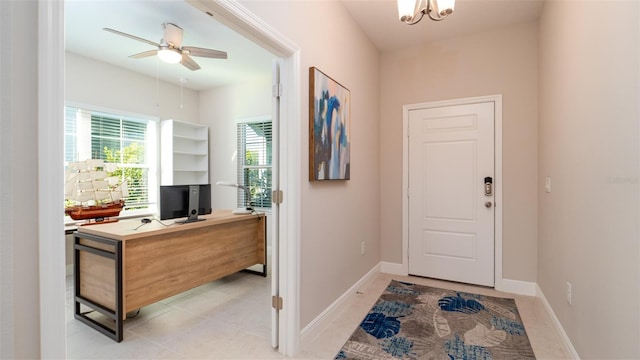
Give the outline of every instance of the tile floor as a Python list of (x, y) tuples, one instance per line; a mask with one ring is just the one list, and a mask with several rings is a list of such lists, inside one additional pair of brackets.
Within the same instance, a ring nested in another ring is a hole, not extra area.
[[(286, 358), (270, 347), (270, 279), (247, 273), (238, 273), (222, 279), (209, 283), (141, 309), (138, 315), (125, 321), (124, 342), (117, 343), (73, 318), (73, 282), (71, 277), (67, 277), (67, 355), (69, 359), (274, 359)], [(360, 322), (391, 279), (494, 296), (503, 296), (515, 298), (532, 346), (538, 359), (571, 359), (541, 301), (537, 298), (500, 293), (492, 289), (415, 277), (404, 277), (380, 273), (348, 299), (339, 310), (333, 313), (326, 328), (316, 328), (314, 336), (307, 336), (300, 345), (300, 353), (294, 359), (332, 359)]]

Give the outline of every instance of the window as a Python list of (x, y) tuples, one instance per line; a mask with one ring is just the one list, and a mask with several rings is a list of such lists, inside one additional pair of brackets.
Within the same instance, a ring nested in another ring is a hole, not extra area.
[(128, 192), (124, 210), (120, 215), (133, 215), (137, 213), (146, 213), (155, 212), (157, 199), (157, 121), (148, 118), (127, 116), (118, 114), (97, 111), (69, 106), (65, 106), (65, 167), (71, 162), (92, 159), (100, 159), (107, 163), (116, 164), (116, 169), (111, 175), (127, 181)]
[[(249, 192), (252, 205), (257, 208), (271, 208), (272, 166), (272, 124), (270, 121), (244, 122), (237, 124), (238, 148), (238, 183), (245, 186)], [(245, 203), (245, 195), (243, 191), (238, 191), (238, 206), (243, 207)]]

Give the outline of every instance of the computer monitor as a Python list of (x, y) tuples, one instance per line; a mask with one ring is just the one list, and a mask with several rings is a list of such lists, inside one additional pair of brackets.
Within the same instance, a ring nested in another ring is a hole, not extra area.
[(210, 184), (200, 184), (196, 185), (170, 185), (160, 186), (160, 220), (187, 217), (182, 221), (176, 221), (176, 223), (184, 223), (205, 220), (203, 219), (198, 219), (198, 215), (210, 214), (212, 212), (211, 203), (211, 188)]

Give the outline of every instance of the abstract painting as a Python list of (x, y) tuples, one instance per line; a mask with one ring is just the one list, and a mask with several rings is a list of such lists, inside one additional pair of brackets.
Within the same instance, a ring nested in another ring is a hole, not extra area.
[(350, 180), (350, 135), (349, 131), (350, 119), (350, 91), (313, 66), (309, 68), (309, 78), (310, 89), (309, 100), (309, 130), (310, 134), (309, 145), (309, 181), (328, 180)]

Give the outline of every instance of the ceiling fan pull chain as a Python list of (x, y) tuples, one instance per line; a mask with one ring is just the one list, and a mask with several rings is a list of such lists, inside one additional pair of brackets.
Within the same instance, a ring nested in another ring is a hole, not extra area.
[(156, 107), (159, 107), (159, 60), (160, 59), (156, 58), (156, 92), (155, 97), (156, 103)]
[(183, 109), (183, 96), (184, 84), (186, 81), (187, 80), (183, 77), (180, 78), (180, 82), (181, 96), (180, 109)]

